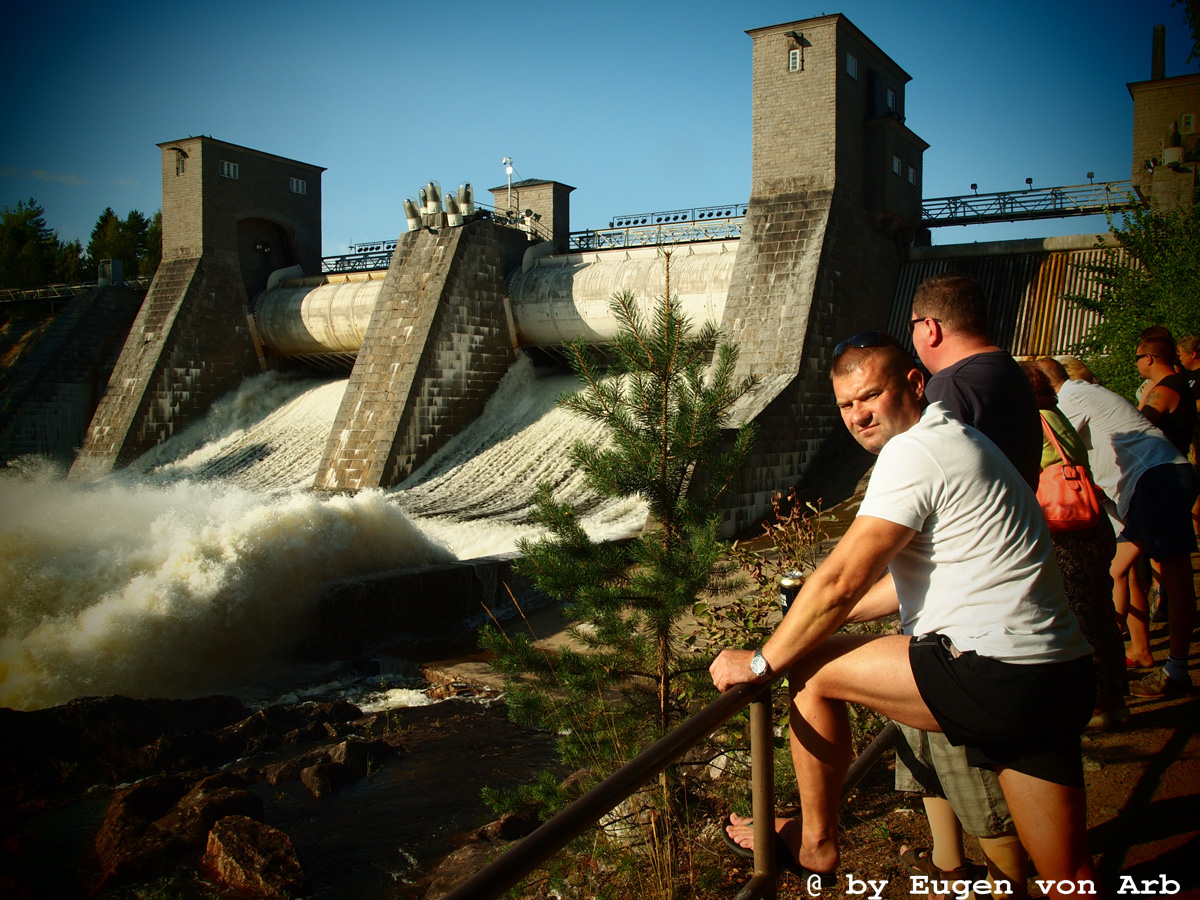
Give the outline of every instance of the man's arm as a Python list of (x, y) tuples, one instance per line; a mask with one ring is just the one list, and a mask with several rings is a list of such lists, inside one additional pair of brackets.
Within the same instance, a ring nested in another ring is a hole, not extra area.
[(1174, 389), (1160, 385), (1155, 385), (1145, 395), (1139, 408), (1143, 414), (1152, 424), (1157, 426), (1163, 417), (1174, 410), (1180, 401), (1180, 395)]
[(845, 622), (856, 623), (871, 621), (899, 612), (899, 605), (895, 585), (890, 572), (885, 572), (882, 578), (869, 588), (860, 600), (855, 604), (846, 617)]
[[(880, 518), (859, 515), (820, 568), (809, 577), (783, 620), (762, 650), (771, 672), (776, 673), (789, 667), (836, 630), (883, 576), (889, 563), (916, 533), (913, 529)], [(759, 681), (749, 668), (752, 651), (724, 650), (709, 668), (715, 685), (723, 692), (736, 684)], [(885, 588), (873, 600), (878, 602), (886, 598)]]

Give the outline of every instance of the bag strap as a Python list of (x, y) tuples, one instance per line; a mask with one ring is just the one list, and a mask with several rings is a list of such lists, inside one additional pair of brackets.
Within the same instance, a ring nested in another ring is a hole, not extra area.
[(1039, 415), (1044, 433), (1048, 438), (1060, 457), (1061, 464), (1066, 465), (1075, 466), (1079, 464), (1073, 462), (1066, 455), (1059, 440), (1053, 430), (1048, 424), (1043, 413), (1039, 409)]

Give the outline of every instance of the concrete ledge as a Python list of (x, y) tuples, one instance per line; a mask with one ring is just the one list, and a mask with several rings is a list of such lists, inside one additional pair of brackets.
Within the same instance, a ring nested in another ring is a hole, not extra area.
[(321, 597), (311, 635), (295, 652), (302, 661), (321, 661), (347, 658), (367, 649), (386, 650), (389, 655), (416, 660), (435, 648), (445, 656), (448, 647), (462, 651), (474, 648), (474, 633), (493, 616), (503, 621), (517, 615), (509, 589), (527, 613), (551, 602), (525, 579), (515, 576), (511, 567), (515, 555), (467, 560), (424, 571), (383, 573), (371, 578), (335, 583)]

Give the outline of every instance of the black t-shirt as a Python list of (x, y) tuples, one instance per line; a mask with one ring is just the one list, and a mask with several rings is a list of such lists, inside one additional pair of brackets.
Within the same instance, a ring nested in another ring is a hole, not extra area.
[(1180, 397), (1175, 410), (1163, 414), (1156, 425), (1185, 457), (1186, 456), (1196, 427), (1197, 417), (1195, 398), (1188, 381), (1184, 375), (1175, 373), (1161, 379), (1154, 387), (1161, 386), (1174, 390)]
[(1035, 491), (1040, 477), (1043, 434), (1035, 396), (1027, 376), (1008, 352), (1001, 350), (974, 354), (940, 371), (931, 377), (926, 387), (928, 400), (944, 402), (960, 420), (976, 428), (993, 441)]

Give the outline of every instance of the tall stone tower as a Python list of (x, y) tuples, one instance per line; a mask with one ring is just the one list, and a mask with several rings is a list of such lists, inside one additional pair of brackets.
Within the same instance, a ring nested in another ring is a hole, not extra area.
[(88, 481), (132, 460), (206, 412), (213, 401), (259, 370), (259, 352), (250, 323), (250, 299), (265, 287), (272, 271), (296, 267), (315, 274), (320, 268), (321, 211), (320, 168), (203, 136), (160, 143), (163, 186), (163, 257), (69, 475), (72, 479)]
[(725, 310), (724, 333), (740, 346), (739, 373), (759, 376), (760, 386), (739, 409), (739, 420), (758, 422), (760, 438), (739, 490), (741, 505), (727, 512), (726, 530), (735, 533), (754, 526), (769, 509), (769, 494), (800, 482), (823, 442), (840, 428), (827, 376), (832, 348), (842, 339), (866, 328), (885, 329), (901, 263), (920, 226), (922, 153), (929, 146), (904, 124), (905, 88), (911, 77), (843, 15), (832, 15), (750, 30), (753, 43), (752, 193)]

